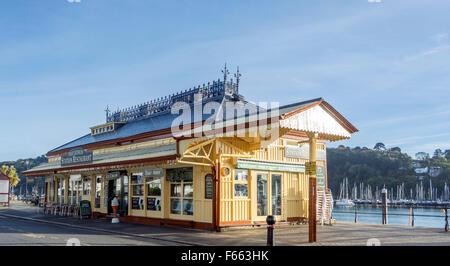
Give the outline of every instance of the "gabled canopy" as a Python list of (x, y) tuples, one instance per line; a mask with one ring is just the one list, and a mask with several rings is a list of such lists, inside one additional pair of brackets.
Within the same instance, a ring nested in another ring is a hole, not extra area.
[(302, 108), (292, 111), (281, 116), (280, 121), (280, 127), (307, 133), (319, 133), (319, 138), (334, 141), (345, 139), (349, 139), (352, 133), (359, 131), (330, 105), (321, 99), (321, 101), (314, 103)]

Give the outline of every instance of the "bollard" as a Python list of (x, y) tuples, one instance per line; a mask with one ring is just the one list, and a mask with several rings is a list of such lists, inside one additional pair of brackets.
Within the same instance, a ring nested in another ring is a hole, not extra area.
[(382, 224), (386, 224), (388, 223), (387, 218), (387, 189), (383, 188), (381, 192), (382, 202)]
[(449, 228), (448, 221), (448, 212), (446, 207), (445, 212), (445, 232), (448, 232), (448, 226)]
[(414, 214), (414, 207), (412, 207), (412, 223), (411, 224), (413, 228), (414, 226), (414, 219), (415, 221)]
[(267, 215), (266, 221), (268, 225), (267, 228), (267, 246), (274, 246), (274, 236), (273, 232), (276, 221), (276, 220), (275, 216), (271, 215), (269, 215), (268, 217)]
[(357, 223), (357, 207), (355, 203), (355, 217), (354, 222)]

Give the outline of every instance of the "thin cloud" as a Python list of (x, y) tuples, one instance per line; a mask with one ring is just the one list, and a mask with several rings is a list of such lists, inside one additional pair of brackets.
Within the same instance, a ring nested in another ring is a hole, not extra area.
[(360, 129), (361, 128), (370, 127), (375, 127), (397, 123), (411, 121), (418, 121), (416, 120), (421, 119), (440, 116), (450, 114), (450, 109), (436, 109), (430, 111), (426, 113), (416, 114), (412, 114), (401, 116), (393, 117), (386, 119), (377, 120), (371, 121), (364, 123), (359, 124)]
[(420, 58), (435, 54), (437, 54), (445, 51), (449, 49), (450, 45), (446, 43), (444, 43), (448, 38), (448, 33), (443, 32), (445, 33), (439, 33), (431, 36), (430, 38), (435, 41), (438, 45), (419, 53), (415, 55), (405, 57), (403, 61), (408, 62), (420, 59)]
[(426, 139), (435, 138), (446, 136), (450, 136), (450, 133), (444, 133), (440, 134), (429, 135), (419, 136), (415, 136), (400, 138), (395, 140), (387, 141), (386, 144), (388, 146), (396, 146), (398, 145), (410, 143), (414, 141)]

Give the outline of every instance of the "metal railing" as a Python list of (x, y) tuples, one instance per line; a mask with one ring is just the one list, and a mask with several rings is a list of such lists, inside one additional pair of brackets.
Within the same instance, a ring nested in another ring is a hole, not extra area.
[[(445, 220), (445, 224), (444, 229), (447, 233), (449, 229), (448, 217), (448, 213), (450, 208), (450, 206), (449, 206), (441, 208), (442, 209), (440, 210), (444, 212), (444, 215), (430, 215), (416, 214), (414, 213), (414, 209), (435, 209), (437, 208), (429, 207), (421, 207), (413, 208), (415, 207), (410, 207), (410, 213), (408, 214), (396, 213), (388, 213), (387, 216), (408, 216), (409, 220), (408, 225), (411, 225), (413, 228), (415, 224), (415, 217), (419, 217), (440, 218), (444, 218)], [(357, 223), (358, 221), (358, 215), (365, 215), (380, 216), (384, 215), (382, 213), (366, 212), (358, 212), (358, 208), (355, 204), (354, 209), (355, 210), (349, 211), (339, 211), (333, 210), (332, 215), (332, 219), (333, 217), (334, 219), (333, 214), (354, 214), (354, 222)], [(346, 207), (350, 209), (352, 207)]]

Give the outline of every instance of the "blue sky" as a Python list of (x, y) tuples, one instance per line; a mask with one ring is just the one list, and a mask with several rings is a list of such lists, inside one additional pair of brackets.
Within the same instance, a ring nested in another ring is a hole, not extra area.
[(367, 0), (264, 1), (168, 0), (83, 0), (79, 3), (71, 3), (66, 0), (5, 0), (0, 2), (0, 90), (2, 127), (0, 131), (0, 161), (39, 156), (56, 147), (88, 133), (89, 127), (104, 123), (106, 105), (110, 105), (114, 110), (144, 102), (220, 78), (224, 61), (234, 70), (238, 64), (242, 74), (240, 91), (250, 101), (276, 101), (286, 104), (322, 96), (360, 130), (351, 140), (329, 144), (373, 147), (376, 142), (383, 142), (389, 147), (397, 146), (412, 155), (417, 151), (433, 152), (435, 148), (450, 149), (450, 15), (450, 0), (383, 0), (379, 3), (371, 3)]

